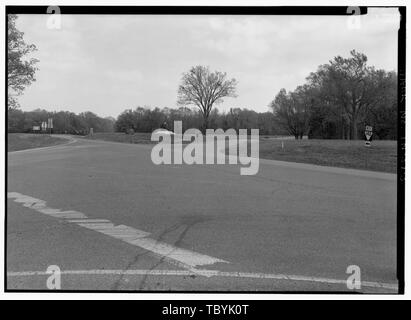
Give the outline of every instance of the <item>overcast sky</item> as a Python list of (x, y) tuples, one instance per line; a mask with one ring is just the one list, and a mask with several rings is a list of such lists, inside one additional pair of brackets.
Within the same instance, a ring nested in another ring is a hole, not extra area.
[(30, 110), (40, 107), (51, 111), (66, 110), (75, 112), (92, 111), (101, 116), (116, 116), (125, 109), (139, 106), (162, 107), (176, 107), (177, 89), (182, 73), (197, 65), (207, 65), (213, 70), (226, 71), (228, 76), (238, 79), (238, 98), (227, 98), (218, 108), (223, 111), (233, 107), (248, 108), (263, 112), (268, 110), (268, 104), (282, 87), (292, 91), (297, 86), (304, 83), (307, 75), (337, 55), (348, 56), (350, 50), (355, 49), (367, 55), (371, 65), (388, 70), (397, 70), (397, 32), (399, 24), (399, 15), (396, 9), (377, 9), (369, 12), (368, 16), (362, 16), (360, 29), (348, 29), (347, 17), (329, 16), (165, 16), (112, 15), (63, 15), (61, 29), (47, 29), (47, 15), (20, 15), (17, 24), (18, 29), (24, 32), (26, 42), (35, 44), (38, 49), (34, 56), (39, 59), (37, 81), (30, 86), (19, 100), (23, 110)]

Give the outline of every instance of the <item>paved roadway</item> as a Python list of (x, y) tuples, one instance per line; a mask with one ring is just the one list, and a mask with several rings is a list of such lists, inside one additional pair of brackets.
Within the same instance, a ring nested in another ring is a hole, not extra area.
[[(8, 153), (7, 258), (7, 289), (46, 289), (48, 265), (57, 265), (62, 272), (61, 290), (115, 290), (274, 291), (346, 291), (347, 267), (354, 264), (361, 268), (362, 292), (396, 292), (396, 175), (261, 160), (258, 175), (241, 177), (239, 165), (154, 165), (150, 158), (151, 146), (123, 144), (80, 139), (64, 146)], [(139, 236), (132, 237), (101, 231), (101, 225), (125, 225)], [(58, 216), (59, 210), (84, 215), (78, 219)], [(87, 218), (90, 225), (80, 223)]]

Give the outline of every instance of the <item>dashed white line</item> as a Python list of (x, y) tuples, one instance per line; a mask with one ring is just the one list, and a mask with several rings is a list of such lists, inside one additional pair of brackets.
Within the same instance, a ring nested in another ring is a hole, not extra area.
[[(127, 226), (123, 225), (119, 225), (115, 226), (110, 220), (104, 219), (90, 219), (83, 213), (74, 210), (62, 211), (47, 206), (45, 201), (15, 192), (8, 192), (8, 198), (13, 198), (15, 202), (24, 204), (23, 206), (53, 217), (63, 219), (66, 221), (77, 225), (106, 235), (144, 249), (167, 261), (188, 270), (63, 270), (60, 274), (97, 275), (108, 275), (112, 274), (125, 275), (180, 276), (200, 275), (206, 277), (230, 277), (279, 280), (314, 282), (321, 283), (346, 285), (346, 280), (304, 276), (279, 274), (254, 273), (238, 272), (224, 272), (216, 270), (198, 269), (197, 266), (210, 265), (220, 262), (228, 263), (227, 261), (176, 247), (172, 245), (149, 238), (150, 233)], [(380, 288), (394, 290), (398, 290), (398, 284), (364, 281), (360, 284), (364, 287)], [(7, 276), (13, 277), (20, 276), (25, 276), (46, 275), (46, 271), (24, 271), (20, 272), (8, 272)]]
[(119, 225), (115, 226), (112, 222), (106, 219), (90, 219), (83, 213), (76, 211), (62, 211), (58, 209), (48, 207), (45, 201), (15, 192), (8, 192), (8, 198), (13, 198), (15, 202), (24, 204), (23, 206), (53, 217), (65, 219), (66, 221), (77, 225), (106, 235), (144, 249), (169, 262), (186, 269), (191, 270), (198, 266), (211, 265), (219, 262), (224, 263), (228, 263), (227, 261), (174, 246), (148, 237), (150, 233), (127, 226), (123, 225)]

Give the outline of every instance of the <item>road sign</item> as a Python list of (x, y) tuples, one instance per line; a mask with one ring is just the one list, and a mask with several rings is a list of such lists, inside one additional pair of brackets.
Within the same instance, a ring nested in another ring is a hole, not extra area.
[(47, 127), (51, 129), (53, 128), (53, 119), (52, 118), (48, 118), (48, 120), (47, 125), (48, 123)]
[(33, 131), (40, 131), (40, 126), (33, 126)]
[(372, 132), (372, 128), (373, 130), (372, 126), (366, 126), (365, 131), (366, 140), (369, 141), (370, 141), (371, 138), (373, 133)]

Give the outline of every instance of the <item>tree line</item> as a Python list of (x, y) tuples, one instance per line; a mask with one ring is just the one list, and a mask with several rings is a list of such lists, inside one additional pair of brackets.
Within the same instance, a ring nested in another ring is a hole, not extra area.
[[(129, 133), (136, 132), (151, 132), (156, 129), (161, 128), (172, 130), (174, 121), (182, 121), (183, 131), (191, 128), (204, 129), (204, 114), (199, 110), (186, 107), (172, 108), (156, 108), (138, 107), (134, 109), (128, 109), (121, 113), (118, 117), (115, 124), (115, 130), (119, 132)], [(227, 112), (220, 112), (217, 108), (213, 108), (207, 116), (207, 123), (206, 128), (215, 129), (220, 128), (224, 130), (232, 128), (237, 131), (240, 129), (252, 129), (259, 128), (262, 135), (282, 135), (288, 133), (278, 125), (272, 112), (258, 112), (244, 108), (232, 108)]]
[(95, 132), (151, 132), (160, 127), (172, 130), (173, 121), (182, 120), (184, 129), (197, 128), (204, 132), (207, 128), (260, 129), (260, 134), (267, 135), (289, 134), (300, 140), (305, 134), (311, 138), (342, 139), (357, 139), (362, 136), (366, 125), (374, 127), (374, 137), (381, 139), (397, 139), (397, 74), (393, 71), (389, 72), (367, 65), (367, 56), (352, 49), (348, 58), (337, 56), (327, 64), (321, 65), (306, 78), (306, 82), (292, 91), (280, 90), (268, 105), (270, 112), (257, 112), (243, 108), (232, 108), (227, 112), (221, 113), (215, 106), (223, 102), (225, 98), (237, 98), (236, 88), (238, 83), (236, 79), (227, 77), (226, 72), (212, 71), (207, 66), (195, 66), (183, 74), (177, 92), (177, 108), (145, 108), (127, 109), (116, 118), (102, 118), (91, 112), (76, 114), (67, 111), (51, 112), (39, 109), (29, 112), (20, 111), (17, 98), (35, 79), (38, 59), (28, 58), (29, 54), (37, 50), (36, 45), (24, 43), (23, 34), (15, 26), (17, 15), (8, 15), (8, 132), (29, 132), (48, 118), (53, 118), (55, 133), (87, 134), (92, 127)]
[(397, 73), (389, 72), (367, 65), (367, 57), (363, 54), (352, 50), (349, 58), (337, 56), (327, 64), (321, 65), (316, 72), (312, 72), (307, 78), (306, 83), (289, 92), (282, 88), (270, 104), (270, 106), (278, 123), (297, 139), (307, 134), (311, 138), (357, 139), (363, 136), (365, 125), (373, 126), (374, 136), (380, 139), (397, 139)]
[[(201, 66), (192, 67), (189, 71), (183, 74), (178, 90), (178, 109), (163, 108), (151, 110), (139, 107), (134, 110), (126, 110), (118, 117), (115, 127), (117, 131), (127, 132), (132, 131), (150, 132), (160, 126), (167, 127), (175, 120), (182, 120), (184, 128), (197, 128), (204, 132), (206, 128), (241, 129), (259, 128), (262, 135), (277, 134), (289, 134), (300, 140), (305, 134), (310, 138), (337, 139), (357, 139), (363, 136), (365, 126), (373, 126), (375, 139), (397, 139), (397, 74), (393, 71), (389, 72), (367, 65), (367, 56), (352, 49), (348, 58), (337, 56), (327, 64), (319, 66), (317, 71), (311, 73), (306, 79), (306, 83), (289, 92), (282, 88), (269, 105), (272, 112), (258, 113), (249, 109), (231, 108), (229, 112), (221, 113), (214, 106), (229, 97), (233, 98), (237, 96), (236, 91), (237, 79), (228, 79), (227, 74), (219, 71), (212, 72), (209, 67)], [(186, 106), (196, 106), (195, 111)]]
[[(115, 119), (111, 117), (102, 118), (91, 112), (85, 112), (78, 114), (68, 111), (50, 112), (42, 109), (38, 109), (31, 111), (23, 111), (19, 109), (9, 109), (8, 114), (8, 132), (21, 132), (26, 133), (33, 132), (33, 126), (40, 126), (42, 122), (49, 118), (53, 118), (53, 133), (61, 133), (85, 135), (89, 134), (91, 127), (96, 132), (119, 132), (128, 133), (140, 132), (149, 133), (161, 127), (169, 130), (173, 130), (174, 121), (182, 121), (184, 131), (190, 128), (195, 128), (202, 129), (204, 119), (201, 112), (187, 107), (171, 108), (161, 108), (138, 107), (134, 109), (128, 109), (123, 112)], [(225, 130), (233, 128), (237, 131), (240, 129), (250, 129), (259, 128), (262, 135), (285, 135), (289, 134), (277, 124), (273, 112), (267, 112), (259, 113), (255, 111), (244, 108), (232, 108), (227, 112), (221, 112), (216, 108), (210, 112), (208, 123), (208, 128), (216, 129), (221, 128)]]
[(115, 119), (111, 117), (102, 118), (91, 112), (85, 112), (78, 114), (66, 111), (54, 112), (38, 109), (31, 111), (24, 111), (12, 108), (8, 110), (8, 132), (22, 132), (24, 133), (33, 132), (33, 126), (41, 126), (41, 123), (49, 118), (54, 119), (52, 133), (88, 135), (91, 127), (96, 132), (114, 132)]

